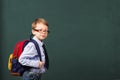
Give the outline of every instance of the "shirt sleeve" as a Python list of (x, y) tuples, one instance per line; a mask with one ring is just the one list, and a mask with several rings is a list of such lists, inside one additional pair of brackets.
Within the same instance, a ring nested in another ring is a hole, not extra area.
[(37, 54), (38, 56), (37, 51), (34, 44), (31, 42), (29, 42), (25, 47), (19, 58), (19, 62), (23, 65), (33, 67), (38, 67), (39, 65), (39, 61), (40, 63), (39, 56), (38, 58)]

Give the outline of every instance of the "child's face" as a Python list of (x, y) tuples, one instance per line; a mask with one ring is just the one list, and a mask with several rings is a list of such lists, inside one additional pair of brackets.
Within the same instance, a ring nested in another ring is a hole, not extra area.
[(39, 24), (36, 24), (36, 28), (35, 28), (33, 33), (38, 39), (42, 41), (43, 40), (48, 36), (48, 26), (45, 25), (41, 23), (37, 23)]

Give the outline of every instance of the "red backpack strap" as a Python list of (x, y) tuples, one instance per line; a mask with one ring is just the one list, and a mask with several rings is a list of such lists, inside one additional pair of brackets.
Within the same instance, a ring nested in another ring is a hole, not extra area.
[(25, 41), (18, 42), (15, 46), (13, 53), (14, 57), (19, 58), (24, 48), (27, 44), (29, 41), (30, 40), (23, 40)]

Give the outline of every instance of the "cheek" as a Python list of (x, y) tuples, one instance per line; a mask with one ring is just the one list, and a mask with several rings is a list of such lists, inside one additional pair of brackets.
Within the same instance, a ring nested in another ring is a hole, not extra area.
[(35, 35), (39, 38), (41, 36), (40, 33), (38, 33)]
[(40, 34), (39, 32), (38, 36), (42, 38), (45, 38), (49, 35), (47, 34)]
[(49, 34), (46, 34), (46, 38), (48, 35)]
[(41, 33), (36, 33), (37, 36), (41, 35), (39, 34)]
[(42, 36), (44, 37), (45, 38), (49, 35), (46, 34)]

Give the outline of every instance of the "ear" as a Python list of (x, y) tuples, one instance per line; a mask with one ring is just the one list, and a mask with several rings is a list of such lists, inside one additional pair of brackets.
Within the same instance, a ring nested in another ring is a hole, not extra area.
[(35, 35), (35, 32), (32, 28), (32, 34)]

